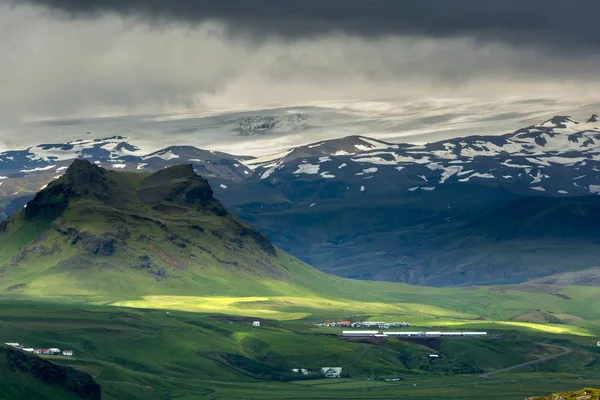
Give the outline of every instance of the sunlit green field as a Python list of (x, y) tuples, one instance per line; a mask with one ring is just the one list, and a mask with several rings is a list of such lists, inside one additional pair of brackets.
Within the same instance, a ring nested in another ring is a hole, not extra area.
[[(593, 385), (600, 377), (600, 353), (595, 346), (595, 324), (590, 321), (588, 328), (563, 324), (540, 324), (495, 320), (472, 320), (469, 313), (449, 313), (447, 309), (410, 303), (391, 305), (376, 303), (348, 303), (319, 299), (305, 300), (288, 297), (275, 298), (187, 297), (168, 296), (147, 298), (97, 305), (52, 301), (10, 300), (5, 297), (0, 301), (0, 330), (3, 341), (18, 341), (30, 346), (54, 346), (76, 350), (74, 358), (50, 358), (55, 362), (70, 365), (92, 374), (102, 386), (105, 399), (235, 399), (239, 398), (302, 399), (390, 399), (399, 398), (424, 399), (443, 394), (456, 399), (512, 399)], [(407, 320), (415, 324), (410, 329), (426, 330), (431, 328), (443, 330), (472, 329), (489, 331), (490, 337), (482, 339), (442, 339), (439, 348), (433, 349), (421, 343), (407, 343), (392, 339), (381, 345), (347, 342), (335, 337), (342, 329), (317, 327), (312, 324), (325, 319), (344, 319), (353, 316), (363, 316), (369, 319)], [(574, 348), (573, 354), (526, 370), (496, 375), (493, 379), (479, 379), (479, 373), (503, 368), (552, 354), (552, 350), (536, 345), (536, 342), (555, 343)], [(301, 367), (316, 371), (323, 366), (343, 366), (346, 378), (338, 380), (289, 381), (291, 368)], [(398, 382), (369, 381), (370, 376), (386, 378), (401, 376), (405, 379)], [(262, 328), (253, 328), (250, 322), (255, 318), (262, 320)], [(441, 358), (433, 363), (427, 356), (433, 352), (441, 354)]]

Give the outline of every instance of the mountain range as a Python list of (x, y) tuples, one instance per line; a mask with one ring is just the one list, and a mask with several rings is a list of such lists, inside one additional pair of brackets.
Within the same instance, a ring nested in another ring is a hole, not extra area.
[[(580, 122), (561, 115), (503, 136), (473, 136), (420, 145), (389, 143), (363, 136), (352, 136), (300, 146), (274, 157), (258, 159), (176, 145), (147, 155), (121, 135), (105, 139), (82, 140), (63, 144), (45, 144), (21, 151), (0, 153), (0, 211), (7, 215), (21, 209), (37, 190), (62, 175), (73, 160), (82, 158), (104, 168), (132, 172), (148, 172), (183, 163), (192, 163), (194, 170), (209, 181), (217, 198), (235, 215), (251, 223), (268, 236), (273, 244), (324, 271), (345, 277), (395, 281), (434, 286), (511, 283), (540, 279), (563, 281), (577, 278), (577, 273), (597, 266), (600, 207), (600, 124), (597, 115)], [(244, 130), (269, 130), (246, 120)]]

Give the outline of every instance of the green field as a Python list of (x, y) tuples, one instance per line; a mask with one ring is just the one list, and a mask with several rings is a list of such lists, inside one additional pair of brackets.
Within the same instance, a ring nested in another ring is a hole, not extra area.
[[(223, 299), (202, 300), (206, 307), (202, 312), (189, 312), (172, 309), (149, 309), (23, 300), (17, 301), (4, 298), (0, 300), (0, 329), (3, 341), (18, 341), (30, 346), (69, 348), (75, 351), (75, 358), (51, 357), (53, 361), (90, 373), (102, 387), (104, 399), (179, 399), (288, 398), (292, 399), (395, 398), (402, 397), (418, 399), (445, 393), (456, 399), (475, 399), (487, 393), (488, 399), (519, 399), (528, 394), (544, 394), (594, 385), (600, 375), (600, 353), (595, 346), (595, 337), (582, 335), (578, 327), (552, 325), (530, 326), (463, 320), (449, 321), (421, 316), (418, 329), (470, 328), (487, 329), (493, 336), (481, 339), (441, 339), (438, 348), (432, 349), (423, 344), (392, 340), (380, 345), (345, 342), (331, 334), (340, 334), (340, 328), (320, 328), (313, 325), (320, 315), (346, 317), (349, 309), (304, 308), (295, 311), (289, 303), (284, 309), (275, 306), (273, 311), (281, 318), (269, 319), (262, 311), (255, 314), (263, 323), (261, 328), (251, 328), (252, 318), (241, 317), (253, 315), (253, 308), (264, 311), (264, 303), (239, 302), (239, 312), (232, 308), (237, 304), (232, 302), (222, 310)], [(491, 379), (480, 379), (479, 374), (553, 354), (551, 350), (534, 342), (557, 343), (574, 349), (572, 354), (517, 373), (500, 374)], [(300, 367), (316, 371), (323, 366), (343, 366), (345, 379), (293, 381), (297, 376), (290, 373), (291, 368)], [(371, 376), (383, 378), (404, 377), (400, 382), (368, 381)], [(440, 360), (430, 361), (427, 356), (433, 352), (441, 354)], [(393, 315), (412, 321), (413, 313)]]

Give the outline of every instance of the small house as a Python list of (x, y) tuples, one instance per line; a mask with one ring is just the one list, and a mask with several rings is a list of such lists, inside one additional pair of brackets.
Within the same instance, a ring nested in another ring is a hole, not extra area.
[(254, 321), (252, 324), (253, 327), (260, 327), (260, 321)]
[(65, 350), (62, 352), (63, 356), (65, 356), (69, 357), (73, 356), (73, 350)]
[(46, 354), (50, 355), (54, 355), (61, 354), (61, 350), (57, 348), (49, 348)]
[(33, 353), (34, 351), (34, 349), (32, 348), (23, 348), (22, 350), (26, 352)]
[(341, 367), (322, 367), (321, 370), (325, 377), (328, 378), (337, 378), (341, 377), (342, 369)]
[(439, 355), (437, 354), (431, 354), (429, 355), (430, 359), (435, 359), (439, 358)]
[(337, 326), (340, 327), (351, 327), (351, 322), (349, 321), (339, 321), (341, 322), (337, 322)]
[(600, 341), (597, 342), (597, 347), (600, 347)]

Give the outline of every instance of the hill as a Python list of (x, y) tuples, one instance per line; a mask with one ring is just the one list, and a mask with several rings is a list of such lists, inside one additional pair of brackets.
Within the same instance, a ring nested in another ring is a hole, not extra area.
[(89, 374), (80, 372), (72, 368), (54, 364), (42, 359), (8, 347), (0, 346), (0, 387), (2, 391), (1, 399), (8, 400), (37, 399), (54, 400), (101, 400), (101, 388), (92, 378)]
[(228, 294), (245, 295), (281, 293), (291, 281), (295, 281), (294, 288), (318, 279), (318, 272), (278, 251), (264, 235), (233, 217), (214, 197), (210, 185), (194, 172), (191, 165), (179, 165), (148, 174), (107, 171), (86, 161), (76, 160), (63, 175), (39, 192), (22, 210), (0, 224), (0, 283), (2, 290), (25, 294), (86, 295), (129, 296), (165, 293), (174, 294)]

